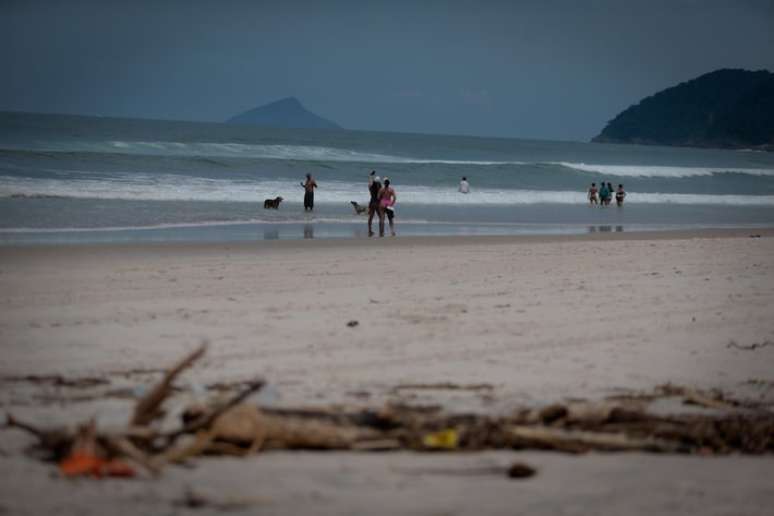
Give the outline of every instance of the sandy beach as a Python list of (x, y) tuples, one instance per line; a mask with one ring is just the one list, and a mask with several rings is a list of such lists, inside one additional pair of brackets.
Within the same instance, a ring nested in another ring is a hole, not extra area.
[[(379, 406), (386, 402), (437, 403), (450, 410), (500, 414), (512, 409), (574, 398), (597, 399), (617, 393), (647, 390), (666, 383), (721, 390), (739, 398), (774, 403), (774, 345), (748, 346), (774, 342), (774, 231), (770, 228), (532, 237), (458, 237), (332, 240), (215, 244), (175, 244), (0, 247), (0, 377), (52, 374), (105, 378), (132, 389), (158, 379), (151, 374), (132, 376), (131, 371), (163, 368), (203, 341), (209, 342), (208, 356), (185, 377), (193, 397), (201, 383), (265, 378), (272, 388), (259, 396), (264, 403), (282, 406), (345, 404)], [(595, 454), (573, 457), (552, 453), (491, 452), (465, 455), (271, 453), (246, 460), (200, 459), (197, 469), (170, 468), (159, 481), (74, 483), (51, 477), (52, 467), (23, 456), (29, 436), (5, 429), (0, 447), (0, 513), (29, 514), (60, 508), (67, 514), (114, 512), (183, 512), (172, 504), (186, 485), (250, 503), (234, 512), (277, 514), (686, 514), (768, 514), (774, 502), (772, 457), (703, 457)], [(5, 382), (0, 397), (2, 409), (42, 424), (66, 423), (94, 415), (104, 425), (123, 421), (131, 402), (117, 399), (78, 399), (65, 389)], [(516, 484), (501, 475), (474, 472), (504, 466), (516, 458), (530, 462), (540, 469), (535, 478)], [(444, 383), (492, 385), (486, 392), (396, 389), (401, 384)]]

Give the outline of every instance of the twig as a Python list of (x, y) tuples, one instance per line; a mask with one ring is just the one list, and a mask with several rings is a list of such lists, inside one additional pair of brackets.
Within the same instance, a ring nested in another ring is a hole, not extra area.
[(29, 423), (26, 423), (18, 420), (11, 414), (6, 412), (6, 423), (4, 426), (8, 428), (17, 428), (28, 432), (32, 434), (41, 439), (42, 439), (46, 432)]
[(164, 400), (169, 396), (171, 389), (171, 384), (177, 376), (204, 355), (207, 347), (205, 343), (186, 357), (166, 373), (164, 377), (148, 394), (137, 402), (130, 424), (132, 426), (146, 426), (158, 417), (160, 407)]
[(575, 453), (581, 453), (592, 449), (614, 451), (634, 451), (673, 452), (678, 451), (674, 444), (650, 438), (639, 439), (630, 437), (625, 434), (619, 433), (614, 434), (595, 432), (567, 430), (549, 427), (522, 426), (518, 425), (506, 428), (506, 435), (513, 446), (518, 447), (552, 449)]
[(766, 340), (760, 343), (756, 342), (749, 345), (739, 345), (736, 341), (732, 340), (727, 344), (727, 348), (734, 348), (742, 350), (754, 350), (758, 348), (762, 348), (770, 345), (774, 346), (774, 342)]
[(158, 475), (161, 470), (160, 466), (154, 463), (152, 459), (148, 455), (138, 448), (129, 440), (125, 438), (115, 438), (111, 439), (107, 439), (108, 446), (119, 452), (138, 464), (145, 468), (154, 475)]
[(464, 390), (479, 391), (483, 390), (490, 391), (494, 389), (493, 385), (484, 383), (478, 384), (459, 384), (448, 382), (444, 382), (442, 383), (420, 384), (401, 384), (396, 386), (391, 389), (395, 392), (403, 390)]

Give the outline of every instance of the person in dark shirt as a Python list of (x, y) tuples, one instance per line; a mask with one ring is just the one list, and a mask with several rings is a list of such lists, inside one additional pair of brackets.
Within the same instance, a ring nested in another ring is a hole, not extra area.
[(374, 176), (372, 181), (369, 178), (369, 187), (370, 199), (368, 209), (368, 236), (370, 237), (374, 235), (372, 228), (372, 224), (374, 216), (379, 214), (379, 193), (382, 187), (381, 181), (379, 176)]
[(624, 201), (625, 196), (626, 198), (626, 193), (622, 184), (619, 184), (615, 195), (616, 199), (617, 206), (622, 206)]

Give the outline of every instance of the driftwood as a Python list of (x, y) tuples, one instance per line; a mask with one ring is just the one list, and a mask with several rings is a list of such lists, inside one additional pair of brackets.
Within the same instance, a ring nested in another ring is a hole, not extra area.
[(742, 345), (733, 340), (731, 340), (726, 347), (729, 348), (734, 348), (745, 351), (754, 350), (758, 348), (762, 348), (768, 346), (774, 346), (774, 341), (765, 340), (761, 342), (755, 342), (749, 345)]
[(25, 383), (44, 384), (58, 387), (81, 388), (90, 388), (101, 385), (106, 385), (111, 382), (103, 378), (92, 377), (72, 378), (66, 378), (61, 375), (26, 375), (24, 376), (8, 376), (0, 378), (0, 382), (16, 383), (27, 382)]
[(164, 400), (170, 395), (172, 383), (181, 372), (193, 365), (193, 363), (203, 356), (206, 350), (206, 344), (204, 344), (187, 356), (167, 372), (162, 380), (143, 398), (136, 404), (134, 412), (130, 421), (130, 425), (137, 426), (145, 426), (161, 415), (159, 409)]
[(649, 438), (635, 438), (623, 433), (607, 433), (564, 429), (539, 426), (513, 426), (506, 429), (506, 433), (509, 444), (515, 449), (534, 448), (562, 451), (572, 453), (583, 453), (591, 450), (610, 451), (625, 451), (676, 452), (680, 451), (678, 445), (666, 441)]
[[(123, 460), (135, 465), (156, 476), (165, 464), (182, 462), (203, 455), (246, 456), (262, 450), (287, 449), (382, 451), (401, 449), (424, 451), (466, 451), (492, 449), (544, 449), (570, 453), (632, 451), (664, 453), (774, 453), (774, 413), (729, 399), (716, 390), (708, 392), (674, 385), (661, 386), (651, 393), (613, 398), (597, 402), (576, 402), (521, 409), (501, 418), (470, 414), (447, 414), (438, 407), (387, 405), (378, 409), (351, 409), (336, 407), (262, 409), (247, 400), (265, 384), (262, 380), (219, 385), (240, 389), (221, 403), (188, 407), (176, 429), (164, 432), (151, 424), (163, 415), (163, 404), (174, 391), (173, 381), (206, 353), (203, 345), (169, 369), (149, 393), (137, 401), (128, 425), (119, 430), (102, 431), (91, 421), (74, 428), (43, 429), (8, 415), (6, 427), (21, 429), (37, 437), (38, 448), (46, 452), (49, 459), (57, 461), (63, 474), (130, 475), (135, 473)], [(657, 398), (674, 398), (714, 410), (707, 414), (661, 416), (647, 412), (647, 404)], [(447, 389), (490, 390), (490, 385), (459, 385), (447, 383), (403, 385), (394, 389)], [(515, 476), (528, 474), (516, 471)]]

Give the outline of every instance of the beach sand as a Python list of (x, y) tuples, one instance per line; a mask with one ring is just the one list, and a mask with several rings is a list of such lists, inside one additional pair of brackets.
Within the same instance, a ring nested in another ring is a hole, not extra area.
[[(157, 374), (131, 374), (131, 370), (158, 370), (205, 340), (209, 342), (208, 356), (180, 381), (195, 393), (206, 383), (264, 378), (271, 384), (261, 402), (289, 406), (342, 403), (377, 407), (387, 401), (440, 404), (449, 410), (501, 414), (517, 407), (573, 398), (597, 399), (621, 392), (647, 390), (667, 382), (699, 388), (718, 388), (741, 398), (774, 401), (774, 344), (747, 350), (728, 345), (774, 342), (774, 229), (740, 229), (538, 237), (455, 237), (263, 242), (251, 243), (0, 247), (0, 376), (59, 374), (69, 377), (101, 377), (137, 390), (159, 378)], [(30, 437), (7, 429), (0, 444), (0, 513), (41, 513), (59, 506), (67, 514), (114, 512), (171, 513), (186, 486), (247, 504), (234, 512), (277, 514), (688, 514), (769, 514), (774, 502), (772, 457), (697, 457), (597, 454), (573, 457), (550, 453), (491, 452), (459, 455), (270, 453), (246, 460), (201, 458), (196, 469), (168, 468), (160, 480), (70, 483), (50, 476), (51, 466), (30, 460), (22, 452)], [(61, 388), (5, 381), (0, 399), (3, 409), (41, 424), (72, 422), (95, 415), (104, 425), (125, 421), (131, 400), (81, 397)], [(520, 483), (490, 472), (522, 459), (539, 467), (538, 476)], [(488, 391), (394, 390), (401, 384), (441, 383), (492, 384)]]

